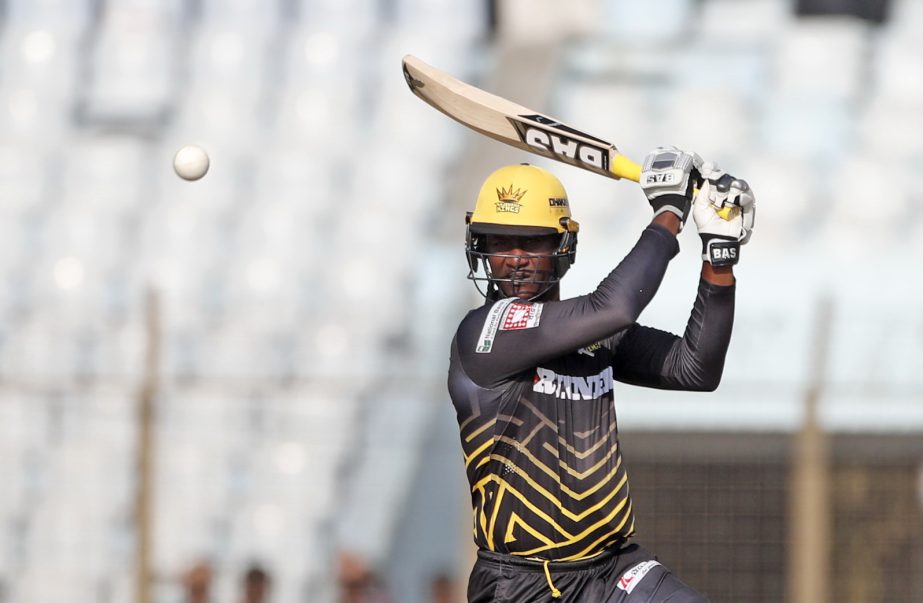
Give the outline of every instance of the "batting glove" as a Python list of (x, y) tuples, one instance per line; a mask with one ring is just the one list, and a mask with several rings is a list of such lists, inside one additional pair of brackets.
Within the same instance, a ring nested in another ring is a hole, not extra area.
[(700, 178), (700, 171), (704, 161), (697, 154), (686, 152), (672, 146), (659, 147), (647, 155), (643, 164), (640, 182), (649, 202), (654, 210), (655, 216), (665, 212), (672, 212), (680, 218), (681, 225), (685, 223), (688, 217), (695, 187)]
[(755, 198), (747, 182), (733, 177), (719, 168), (717, 164), (709, 162), (702, 166), (702, 176), (704, 181), (700, 190), (694, 199), (692, 213), (703, 244), (702, 258), (715, 266), (725, 266), (737, 264), (741, 246), (749, 241), (754, 224), (755, 214)]

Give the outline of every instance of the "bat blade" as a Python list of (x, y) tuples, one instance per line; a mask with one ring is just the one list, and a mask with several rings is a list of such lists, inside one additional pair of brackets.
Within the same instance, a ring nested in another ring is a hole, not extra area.
[(430, 105), (460, 123), (480, 133), (512, 146), (614, 179), (624, 178), (637, 182), (640, 177), (640, 166), (620, 153), (614, 144), (591, 135), (537, 112), (463, 82), (411, 55), (403, 58), (403, 73), (408, 85), (413, 93)]

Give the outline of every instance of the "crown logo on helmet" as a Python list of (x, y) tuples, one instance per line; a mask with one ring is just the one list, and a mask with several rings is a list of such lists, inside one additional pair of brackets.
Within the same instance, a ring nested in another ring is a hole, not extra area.
[(519, 189), (514, 189), (512, 184), (507, 188), (500, 188), (496, 190), (500, 202), (506, 202), (519, 203), (524, 195), (526, 194), (527, 190)]
[(507, 188), (500, 188), (496, 189), (498, 197), (498, 201), (495, 206), (497, 212), (506, 213), (519, 213), (521, 208), (520, 201), (527, 191), (523, 189), (514, 189), (512, 184)]

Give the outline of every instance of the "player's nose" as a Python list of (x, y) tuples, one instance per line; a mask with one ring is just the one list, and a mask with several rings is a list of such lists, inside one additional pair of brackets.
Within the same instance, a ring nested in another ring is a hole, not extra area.
[(509, 261), (513, 266), (520, 267), (527, 265), (530, 259), (524, 250), (516, 248), (509, 252)]

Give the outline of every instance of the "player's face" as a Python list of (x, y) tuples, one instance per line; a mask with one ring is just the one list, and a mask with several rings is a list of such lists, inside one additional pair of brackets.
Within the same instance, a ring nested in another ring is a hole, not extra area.
[(488, 257), (492, 276), (498, 280), (498, 286), (505, 297), (517, 297), (521, 299), (531, 299), (548, 289), (548, 281), (554, 277), (553, 267), (551, 255), (558, 249), (559, 235), (529, 236), (492, 235), (487, 237), (486, 248), (487, 253), (500, 255)]

